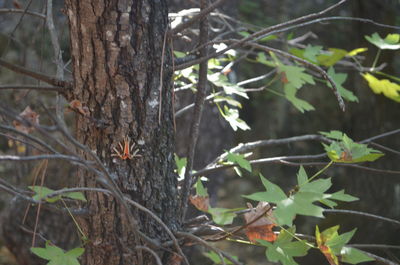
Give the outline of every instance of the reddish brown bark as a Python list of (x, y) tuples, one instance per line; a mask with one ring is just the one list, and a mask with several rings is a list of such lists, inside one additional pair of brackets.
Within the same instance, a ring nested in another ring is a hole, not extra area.
[[(78, 100), (88, 107), (90, 118), (80, 116), (77, 121), (77, 139), (94, 150), (107, 168), (111, 171), (115, 181), (124, 194), (151, 210), (164, 220), (172, 228), (176, 228), (178, 224), (176, 178), (173, 172), (173, 125), (171, 97), (171, 86), (172, 66), (170, 49), (166, 47), (164, 57), (163, 73), (161, 122), (158, 121), (160, 72), (164, 36), (168, 26), (166, 1), (78, 0), (67, 0), (66, 11), (70, 22), (71, 50), (73, 61), (74, 85), (69, 98)], [(137, 264), (137, 256), (134, 248), (137, 242), (120, 205), (111, 197), (96, 193), (87, 193), (90, 216), (80, 222), (89, 239), (83, 264)], [(132, 211), (139, 222), (139, 229), (149, 237), (159, 239), (167, 239), (165, 233), (153, 219), (145, 214), (133, 209)], [(113, 147), (117, 147), (124, 137), (129, 137), (139, 150), (140, 157), (123, 160), (117, 157), (112, 157)], [(97, 186), (94, 176), (80, 170), (81, 185), (89, 187)], [(145, 255), (144, 264), (154, 264), (153, 258)]]

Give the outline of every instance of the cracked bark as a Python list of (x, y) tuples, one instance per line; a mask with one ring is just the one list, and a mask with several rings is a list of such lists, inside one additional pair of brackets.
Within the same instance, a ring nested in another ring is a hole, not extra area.
[[(159, 88), (163, 38), (168, 26), (166, 1), (162, 0), (157, 1), (89, 0), (85, 1), (66, 0), (66, 11), (69, 19), (74, 78), (74, 84), (69, 99), (77, 99), (88, 106), (91, 118), (103, 121), (106, 126), (95, 126), (83, 117), (77, 117), (76, 136), (79, 141), (94, 150), (106, 166), (111, 170), (115, 181), (124, 194), (156, 213), (172, 229), (178, 228), (177, 183), (173, 170), (174, 166), (173, 151), (173, 123), (171, 97), (171, 85), (172, 69), (170, 49), (166, 49), (164, 60), (163, 97), (161, 124), (158, 123)], [(136, 254), (132, 250), (135, 246), (134, 236), (120, 207), (113, 198), (98, 193), (87, 193), (88, 205), (91, 213), (89, 218), (80, 220), (80, 224), (91, 242), (87, 245), (83, 264), (137, 264)], [(123, 160), (111, 156), (113, 147), (123, 140), (126, 135), (136, 144), (142, 157), (129, 160)], [(150, 237), (162, 240), (167, 238), (163, 230), (148, 216), (133, 210), (134, 215), (139, 221), (139, 229)], [(95, 176), (79, 171), (80, 186), (96, 187)], [(153, 258), (144, 253), (144, 264), (154, 264)]]

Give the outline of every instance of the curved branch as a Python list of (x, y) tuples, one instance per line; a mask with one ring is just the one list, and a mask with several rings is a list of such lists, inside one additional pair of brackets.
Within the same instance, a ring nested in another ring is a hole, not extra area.
[(350, 210), (334, 209), (324, 209), (324, 213), (342, 214), (346, 214), (357, 215), (370, 218), (376, 219), (382, 221), (388, 222), (392, 224), (394, 224), (400, 226), (400, 221), (389, 218), (384, 217), (368, 213), (357, 211)]
[(0, 8), (0, 14), (3, 13), (26, 13), (26, 14), (38, 17), (45, 20), (46, 16), (40, 13), (31, 11), (25, 11), (21, 9), (4, 8)]
[(72, 87), (72, 83), (58, 79), (41, 73), (30, 70), (24, 67), (13, 64), (3, 60), (4, 59), (0, 59), (0, 66), (2, 66), (17, 73), (23, 74), (36, 79), (47, 83), (51, 85), (59, 87), (63, 87), (64, 89), (68, 89)]

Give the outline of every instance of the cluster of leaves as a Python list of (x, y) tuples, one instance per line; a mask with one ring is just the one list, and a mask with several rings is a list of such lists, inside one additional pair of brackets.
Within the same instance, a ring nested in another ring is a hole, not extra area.
[[(387, 79), (379, 79), (370, 73), (363, 73), (362, 75), (367, 82), (372, 91), (376, 94), (382, 94), (386, 97), (397, 102), (400, 102), (400, 85)], [(365, 36), (366, 40), (378, 48), (378, 52), (374, 61), (374, 65), (371, 67), (373, 72), (375, 72), (375, 67), (380, 55), (381, 50), (400, 50), (400, 34), (388, 34), (383, 40), (378, 33), (375, 33), (370, 36)], [(400, 82), (399, 78), (377, 71), (376, 70), (376, 74), (387, 76), (395, 81)]]
[(370, 161), (374, 161), (384, 155), (384, 154), (379, 151), (369, 147), (365, 144), (356, 143), (350, 138), (345, 134), (339, 131), (331, 131), (329, 132), (319, 132), (323, 135), (333, 140), (330, 145), (322, 144), (328, 156), (333, 162), (348, 163), (356, 163)]
[[(84, 248), (75, 248), (66, 252), (62, 249), (54, 245), (48, 240), (44, 248), (36, 247), (31, 248), (32, 253), (33, 253), (39, 257), (49, 261), (46, 265), (80, 265), (78, 259), (84, 252)], [(43, 200), (49, 203), (54, 203), (65, 198), (82, 201), (86, 202), (86, 199), (82, 192), (67, 192), (53, 196), (52, 196), (56, 191), (46, 187), (42, 186), (28, 186), (35, 194), (31, 197), (38, 202)], [(78, 226), (78, 230), (82, 233), (80, 228)]]
[(50, 244), (50, 242), (46, 242), (45, 248), (32, 247), (30, 250), (36, 255), (41, 258), (50, 261), (46, 264), (49, 265), (78, 265), (80, 264), (78, 260), (78, 259), (84, 252), (84, 248), (75, 248), (66, 252), (60, 248), (56, 246)]

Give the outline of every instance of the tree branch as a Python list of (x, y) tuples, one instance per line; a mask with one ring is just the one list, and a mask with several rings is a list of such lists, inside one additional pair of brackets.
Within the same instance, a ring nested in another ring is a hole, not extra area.
[(56, 86), (44, 86), (26, 85), (0, 85), (0, 90), (5, 90), (9, 89), (18, 90), (29, 90), (48, 91), (52, 91), (62, 93), (65, 91), (65, 88)]
[[(190, 133), (190, 139), (187, 152), (187, 165), (185, 173), (181, 195), (180, 207), (181, 211), (181, 220), (183, 221), (185, 218), (187, 207), (187, 202), (189, 197), (190, 191), (192, 184), (192, 177), (191, 172), (193, 168), (193, 163), (195, 155), (195, 151), (199, 134), (199, 130), (203, 109), (205, 98), (207, 94), (207, 79), (208, 65), (207, 61), (203, 61), (199, 67), (199, 77), (196, 97), (193, 115), (193, 119), (191, 124)], [(208, 20), (206, 15), (200, 22), (200, 28), (199, 45), (206, 43), (208, 39)], [(205, 45), (204, 47), (200, 49), (200, 57), (206, 57), (208, 53), (208, 49)], [(201, 0), (200, 4), (202, 11), (207, 9), (207, 0)]]
[(322, 212), (329, 214), (331, 213), (336, 214), (344, 214), (359, 215), (359, 216), (371, 218), (387, 222), (400, 226), (400, 221), (389, 218), (384, 217), (368, 213), (357, 211), (350, 210), (336, 209), (324, 209), (324, 211)]
[(72, 83), (64, 81), (47, 75), (30, 70), (24, 67), (19, 66), (5, 61), (2, 59), (0, 59), (0, 66), (2, 66), (17, 73), (23, 74), (36, 79), (47, 83), (54, 86), (61, 87), (68, 89), (72, 87)]
[(245, 43), (254, 39), (260, 36), (263, 36), (271, 32), (296, 24), (315, 19), (322, 16), (328, 12), (343, 4), (349, 0), (342, 0), (337, 3), (319, 12), (303, 16), (283, 23), (279, 24), (266, 28), (254, 33), (247, 37), (241, 39), (222, 50), (218, 52), (212, 53), (205, 57), (201, 57), (198, 59), (175, 66), (175, 70), (181, 70), (208, 60), (219, 56), (223, 54), (227, 51), (244, 45)]
[(4, 8), (0, 8), (0, 14), (3, 13), (26, 13), (26, 14), (38, 17), (45, 20), (46, 16), (40, 13), (31, 11), (27, 11), (20, 9)]
[(227, 0), (218, 0), (211, 5), (203, 9), (202, 7), (201, 12), (196, 15), (184, 23), (179, 24), (178, 26), (170, 30), (168, 34), (170, 37), (185, 29), (189, 27), (206, 16), (215, 9), (219, 6), (223, 4)]

